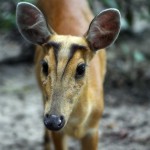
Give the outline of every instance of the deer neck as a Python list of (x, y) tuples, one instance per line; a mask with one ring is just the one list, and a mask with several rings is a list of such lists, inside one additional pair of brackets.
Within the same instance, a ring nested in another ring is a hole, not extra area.
[(56, 33), (64, 35), (69, 35), (82, 36), (87, 31), (89, 24), (93, 17), (92, 13), (89, 8), (88, 4), (86, 0), (63, 0), (46, 0), (48, 1), (43, 0), (39, 0), (38, 4), (40, 8), (43, 12), (44, 13), (49, 25), (53, 28)]

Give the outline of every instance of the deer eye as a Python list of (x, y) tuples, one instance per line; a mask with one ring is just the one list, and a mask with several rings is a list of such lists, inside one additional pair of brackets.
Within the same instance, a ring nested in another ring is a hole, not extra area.
[(41, 63), (42, 67), (42, 71), (45, 76), (48, 76), (48, 63), (44, 60), (42, 60)]
[(82, 63), (83, 64), (80, 64), (77, 66), (75, 78), (76, 77), (77, 79), (84, 76), (85, 72), (86, 64)]

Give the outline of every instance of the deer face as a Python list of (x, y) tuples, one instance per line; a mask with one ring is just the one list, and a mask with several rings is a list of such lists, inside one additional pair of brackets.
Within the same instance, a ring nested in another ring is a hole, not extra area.
[(43, 92), (45, 99), (45, 124), (49, 124), (46, 122), (48, 122), (49, 118), (54, 118), (58, 121), (56, 121), (56, 126), (55, 124), (53, 128), (48, 125), (48, 128), (52, 129), (52, 128), (57, 130), (58, 129), (66, 123), (73, 109), (74, 105), (75, 105), (84, 86), (86, 81), (88, 64), (91, 51), (88, 47), (87, 43), (84, 39), (80, 37), (66, 36), (53, 35), (47, 43), (46, 42), (45, 49), (45, 55), (42, 61), (41, 68), (41, 80)]
[(55, 34), (51, 29), (48, 29), (46, 22), (42, 13), (40, 10), (31, 4), (27, 3), (19, 3), (17, 9), (17, 23), (19, 30), (23, 37), (34, 44), (41, 45), (43, 50), (43, 56), (41, 61), (41, 65), (40, 80), (44, 97), (45, 108), (45, 112), (44, 123), (47, 128), (51, 130), (58, 130), (62, 128), (66, 124), (73, 109), (78, 101), (80, 94), (83, 89), (87, 85), (88, 71), (88, 65), (97, 50), (104, 48), (110, 45), (117, 38), (120, 28), (120, 15), (117, 9), (109, 9), (102, 12), (94, 18), (90, 25), (89, 29), (86, 34), (87, 35), (82, 37), (68, 36), (64, 36)]

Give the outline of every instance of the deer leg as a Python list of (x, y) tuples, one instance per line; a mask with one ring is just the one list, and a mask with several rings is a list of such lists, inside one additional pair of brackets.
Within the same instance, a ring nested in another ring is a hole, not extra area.
[(52, 136), (55, 149), (56, 150), (68, 150), (67, 147), (66, 140), (66, 136), (61, 132), (52, 132)]
[(50, 150), (50, 136), (49, 131), (45, 128), (44, 141), (44, 150)]
[(91, 132), (86, 134), (81, 140), (81, 142), (82, 150), (98, 150), (98, 129), (95, 129)]

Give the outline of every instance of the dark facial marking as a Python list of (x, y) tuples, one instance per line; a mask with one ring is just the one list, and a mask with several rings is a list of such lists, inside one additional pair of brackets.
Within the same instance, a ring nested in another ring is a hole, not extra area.
[(63, 78), (65, 71), (68, 65), (74, 54), (77, 50), (86, 50), (87, 49), (86, 46), (76, 44), (72, 44), (70, 47), (70, 52), (67, 63), (66, 65), (63, 73), (61, 79)]
[(86, 46), (76, 44), (72, 44), (70, 48), (70, 53), (69, 60), (72, 58), (76, 50), (86, 50), (87, 49)]
[(43, 74), (46, 76), (48, 76), (48, 63), (44, 60), (41, 61), (41, 62)]
[(58, 51), (60, 50), (61, 44), (59, 43), (54, 42), (50, 41), (44, 45), (48, 48), (51, 48), (51, 46), (54, 50), (54, 54), (56, 63), (56, 67), (57, 69), (58, 59)]

